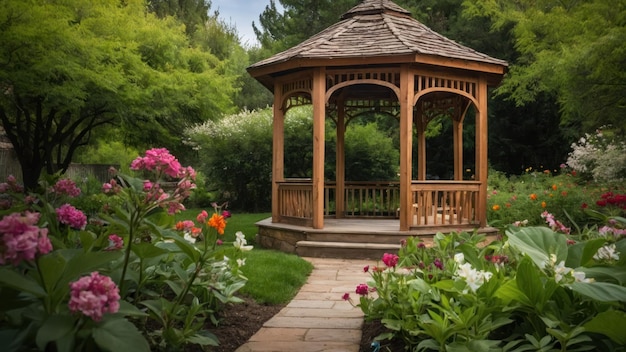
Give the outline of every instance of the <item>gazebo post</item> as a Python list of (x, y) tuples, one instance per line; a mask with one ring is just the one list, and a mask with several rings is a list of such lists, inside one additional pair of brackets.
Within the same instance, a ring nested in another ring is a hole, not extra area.
[(281, 82), (277, 81), (274, 85), (274, 94), (273, 117), (272, 125), (273, 127), (273, 132), (272, 182), (272, 222), (278, 222), (280, 214), (279, 208), (280, 206), (279, 187), (279, 183), (284, 181), (284, 119), (283, 98)]
[(325, 112), (326, 108), (325, 94), (326, 90), (325, 67), (318, 67), (313, 70), (312, 98), (313, 108), (313, 151), (312, 190), (313, 194), (312, 205), (312, 223), (314, 229), (322, 229), (324, 226), (324, 166), (325, 154)]
[(412, 71), (408, 65), (402, 64), (400, 72), (400, 95), (399, 99), (400, 109), (400, 215), (400, 230), (405, 231), (409, 230), (411, 222), (412, 193), (411, 189), (412, 173), (412, 137), (413, 115), (414, 76)]
[(335, 203), (335, 218), (343, 218), (344, 216), (345, 175), (345, 131), (346, 127), (345, 120), (345, 105), (343, 99), (339, 99), (337, 102), (336, 141), (336, 180)]
[(488, 120), (487, 107), (487, 82), (484, 76), (481, 76), (478, 81), (478, 87), (477, 96), (478, 104), (476, 120), (476, 180), (480, 181), (480, 187), (477, 208), (476, 206), (477, 217), (481, 227), (486, 226), (487, 191), (488, 163), (488, 128), (487, 124)]
[(455, 115), (453, 119), (453, 133), (454, 165), (454, 180), (458, 181), (463, 179), (463, 123), (461, 113), (455, 111)]

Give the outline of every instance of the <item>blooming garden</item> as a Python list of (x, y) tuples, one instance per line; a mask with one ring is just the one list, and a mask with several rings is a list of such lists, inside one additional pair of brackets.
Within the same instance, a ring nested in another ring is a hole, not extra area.
[[(510, 188), (503, 192), (510, 203), (503, 209), (496, 206), (498, 201), (490, 200), (493, 213), (517, 207), (517, 214), (536, 212), (531, 221), (526, 218), (501, 226), (501, 237), (485, 246), (484, 236), (465, 232), (435, 235), (433, 246), (428, 247), (417, 238), (409, 238), (403, 242), (399, 253), (386, 253), (380, 266), (363, 268), (367, 277), (354, 289), (359, 301), (353, 302), (349, 292), (342, 297), (360, 307), (368, 320), (380, 322), (387, 330), (372, 343), (374, 350), (384, 350), (391, 341), (399, 342), (409, 351), (622, 351), (626, 345), (626, 269), (626, 194), (603, 189), (593, 191), (599, 195), (595, 204), (580, 203), (576, 208), (563, 209), (560, 213), (567, 217), (561, 220), (546, 209), (549, 201), (553, 209), (559, 202), (554, 197), (567, 198), (567, 192), (552, 196), (561, 187), (568, 189), (561, 181), (568, 180), (574, 184), (571, 174), (556, 177), (544, 173), (530, 177), (544, 179), (550, 185), (543, 194), (536, 194), (536, 183), (522, 208), (512, 196)], [(584, 226), (572, 220), (585, 218)], [(500, 192), (492, 191), (496, 197)]]
[[(88, 215), (70, 203), (81, 191), (72, 180), (51, 176), (41, 182), (40, 189), (26, 195), (13, 176), (0, 185), (1, 200), (0, 241), (0, 292), (2, 296), (0, 312), (0, 342), (6, 352), (30, 349), (64, 351), (90, 350), (128, 351), (179, 350), (188, 345), (218, 345), (217, 339), (204, 328), (205, 322), (215, 320), (215, 314), (223, 304), (240, 300), (234, 295), (247, 281), (240, 269), (245, 263), (243, 252), (252, 249), (240, 232), (232, 244), (236, 250), (228, 252), (231, 258), (224, 255), (225, 244), (221, 238), (230, 213), (214, 203), (213, 212), (201, 211), (195, 221), (189, 220), (175, 223), (171, 215), (184, 209), (183, 203), (194, 187), (195, 171), (190, 167), (182, 167), (176, 158), (165, 149), (154, 148), (134, 160), (130, 167), (135, 176), (125, 175), (112, 170), (112, 179), (101, 187), (107, 197), (102, 210)], [(175, 185), (166, 189), (165, 184)]]

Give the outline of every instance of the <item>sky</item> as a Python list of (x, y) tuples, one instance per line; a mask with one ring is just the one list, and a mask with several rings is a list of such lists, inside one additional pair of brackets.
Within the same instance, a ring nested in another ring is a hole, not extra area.
[[(219, 9), (220, 18), (227, 23), (234, 24), (237, 29), (242, 44), (254, 45), (258, 44), (252, 26), (253, 20), (259, 27), (259, 16), (270, 2), (270, 0), (211, 0), (211, 13)], [(278, 10), (282, 11), (279, 1), (275, 1)]]

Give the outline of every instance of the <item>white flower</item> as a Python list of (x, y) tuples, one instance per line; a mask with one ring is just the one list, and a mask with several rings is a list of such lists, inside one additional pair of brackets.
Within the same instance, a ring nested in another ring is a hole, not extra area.
[(237, 259), (237, 263), (239, 267), (241, 267), (245, 265), (246, 259), (244, 258), (239, 258), (241, 259)]
[(572, 271), (571, 273), (574, 278), (575, 282), (591, 283), (595, 281), (594, 280), (593, 278), (585, 278), (585, 274), (584, 272), (580, 272)]
[(564, 261), (561, 261), (559, 264), (554, 267), (555, 276), (555, 280), (558, 284), (563, 278), (563, 277), (573, 272), (573, 269), (564, 266)]
[(456, 253), (454, 257), (455, 262), (459, 264), (463, 264), (464, 262), (464, 254), (462, 253)]
[(237, 231), (235, 235), (236, 235), (236, 239), (234, 243), (233, 242), (234, 247), (242, 251), (248, 251), (253, 249), (253, 245), (247, 245), (247, 242), (244, 235), (241, 231)]
[(492, 277), (493, 273), (483, 271), (479, 271), (471, 267), (471, 263), (466, 263), (461, 265), (457, 268), (456, 275), (461, 278), (463, 278), (466, 283), (470, 288), (474, 292), (487, 281)]
[(184, 235), (184, 239), (193, 244), (196, 242), (196, 238), (193, 237), (189, 232), (185, 232)]
[(604, 247), (599, 248), (595, 255), (593, 257), (594, 259), (599, 261), (604, 260), (614, 260), (618, 261), (619, 259), (619, 252), (616, 251), (616, 247), (615, 244), (611, 244), (613, 245), (602, 246)]

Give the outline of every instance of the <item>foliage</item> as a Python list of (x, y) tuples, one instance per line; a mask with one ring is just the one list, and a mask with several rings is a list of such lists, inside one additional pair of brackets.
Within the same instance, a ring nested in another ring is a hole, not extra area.
[[(436, 234), (431, 247), (414, 237), (407, 238), (397, 255), (387, 253), (382, 258), (384, 265), (364, 268), (364, 272), (370, 272), (371, 280), (358, 286), (355, 291), (360, 296), (358, 304), (369, 320), (380, 320), (390, 332), (377, 337), (382, 341), (391, 337), (401, 338), (411, 351), (455, 351), (598, 350), (615, 350), (626, 343), (623, 334), (614, 327), (626, 322), (626, 257), (626, 242), (623, 235), (607, 237), (596, 231), (588, 231), (585, 237), (568, 237), (545, 227), (522, 227), (510, 226), (502, 240), (483, 245), (484, 236), (467, 233)], [(616, 225), (622, 230), (626, 224), (626, 218)], [(344, 299), (352, 301), (346, 292)]]
[[(246, 279), (240, 271), (245, 262), (241, 252), (251, 250), (242, 232), (236, 235), (232, 245), (238, 250), (228, 252), (231, 258), (225, 257), (222, 236), (229, 213), (215, 206), (212, 216), (203, 210), (194, 221), (184, 221), (174, 224), (173, 217), (165, 215), (184, 209), (181, 202), (188, 197), (193, 185), (194, 171), (191, 167), (184, 168), (166, 149), (151, 149), (131, 163), (131, 168), (140, 178), (119, 173), (101, 188), (112, 198), (97, 215), (87, 216), (68, 202), (81, 192), (72, 181), (55, 176), (42, 180), (42, 194), (30, 194), (25, 198), (12, 178), (0, 188), (7, 201), (0, 229), (1, 241), (0, 291), (4, 299), (0, 314), (2, 320), (0, 338), (8, 350), (38, 349), (43, 350), (105, 350), (138, 351), (179, 349), (188, 344), (215, 345), (219, 342), (204, 329), (207, 319), (216, 324), (216, 312), (226, 303), (240, 301), (233, 295), (245, 285)], [(160, 186), (171, 180), (175, 185), (171, 190)], [(22, 250), (34, 240), (37, 250)], [(21, 228), (11, 225), (16, 221), (22, 222)]]
[(470, 16), (489, 17), (495, 29), (512, 28), (516, 48), (520, 56), (498, 91), (521, 105), (533, 101), (538, 94), (544, 92), (555, 94), (562, 109), (562, 125), (567, 126), (582, 126), (583, 131), (591, 131), (602, 125), (611, 124), (623, 133), (625, 127), (623, 118), (625, 93), (623, 83), (626, 63), (623, 44), (626, 33), (624, 25), (625, 1), (607, 2), (602, 0), (582, 1), (522, 1), (512, 2), (503, 0), (495, 1), (482, 0), (478, 1), (464, 1), (465, 13)]
[(626, 177), (626, 143), (615, 135), (615, 131), (611, 130), (610, 125), (604, 128), (598, 129), (594, 135), (586, 134), (576, 143), (572, 144), (572, 149), (567, 160), (567, 164), (573, 171), (578, 173), (581, 177), (588, 180), (592, 179), (596, 182), (622, 182)]
[(179, 23), (170, 17), (159, 19), (151, 13), (146, 13), (143, 1), (136, 0), (124, 1), (108, 0), (95, 3), (76, 0), (61, 2), (11, 1), (0, 2), (0, 28), (3, 44), (0, 49), (0, 86), (3, 92), (0, 96), (0, 120), (18, 156), (24, 175), (23, 179), (27, 189), (35, 188), (42, 168), (50, 174), (67, 168), (78, 148), (89, 143), (91, 136), (103, 126), (113, 124), (121, 125), (128, 140), (142, 147), (157, 141), (171, 146), (177, 144), (181, 121), (204, 121), (231, 109), (232, 77), (223, 70), (222, 63), (208, 51), (192, 46)]

